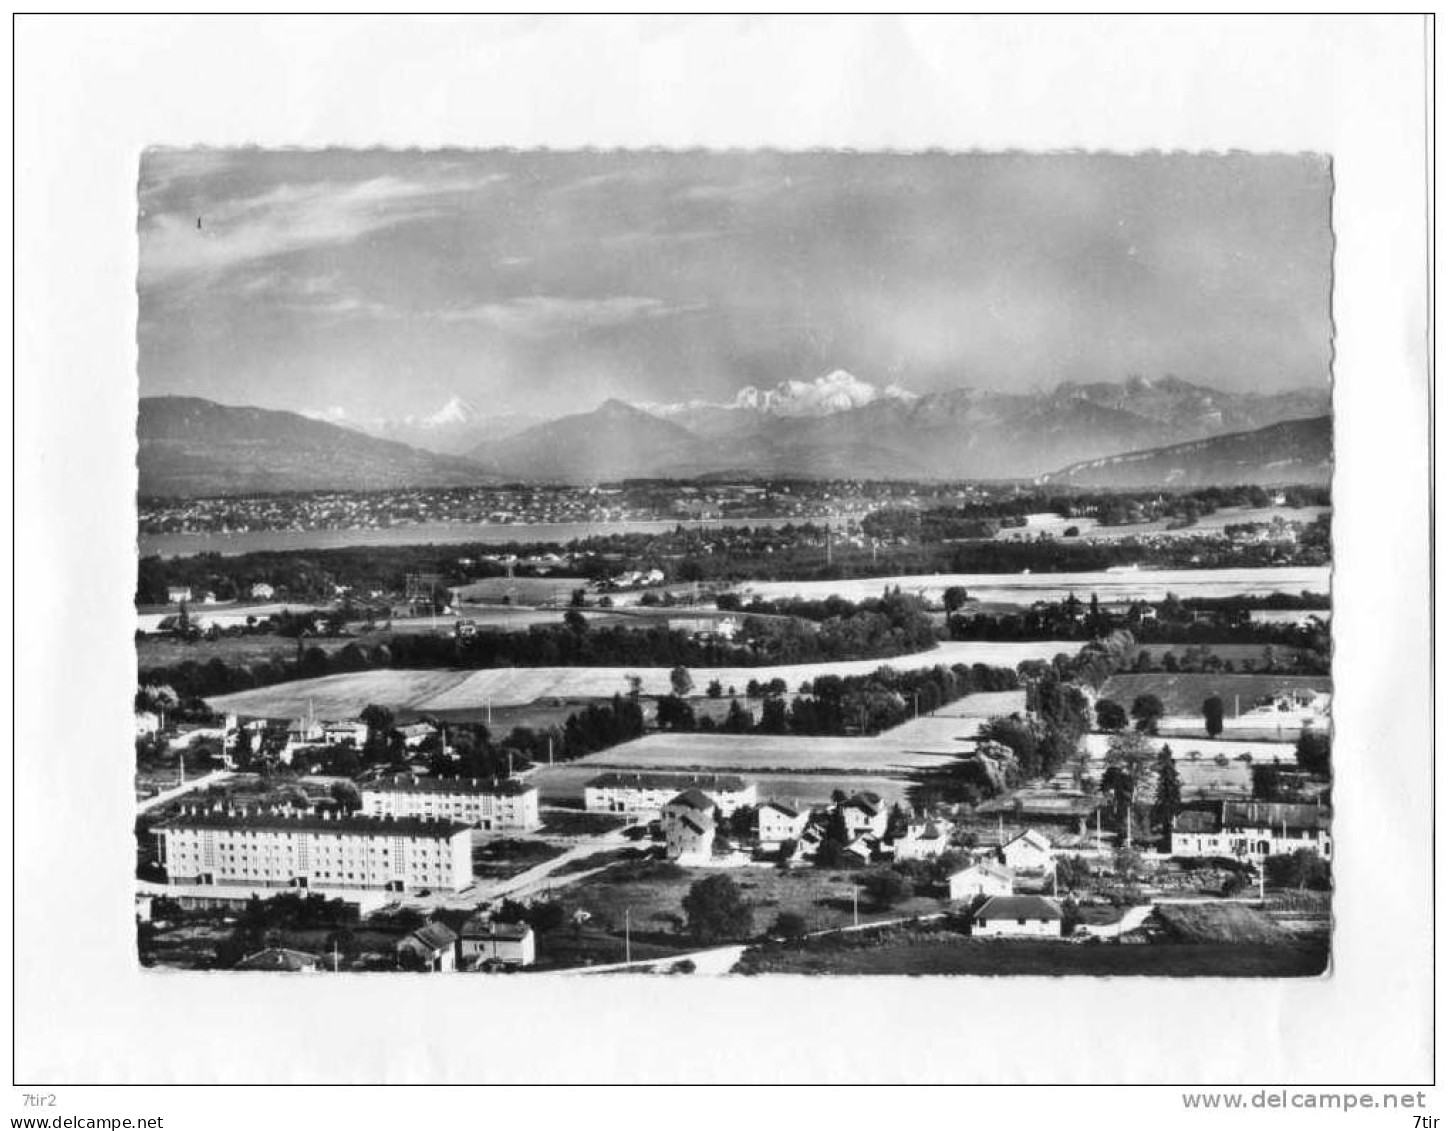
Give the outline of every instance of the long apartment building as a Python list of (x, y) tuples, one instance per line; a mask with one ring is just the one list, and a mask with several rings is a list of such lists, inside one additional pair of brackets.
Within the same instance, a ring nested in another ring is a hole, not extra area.
[(538, 787), (512, 779), (452, 779), (409, 776), (370, 783), (361, 791), (362, 811), (372, 817), (417, 818), (458, 821), (480, 829), (526, 831), (541, 826)]
[(236, 885), (273, 888), (308, 888), (401, 891), (424, 889), (460, 890), (472, 883), (471, 840), (468, 825), (457, 821), (314, 813), (292, 809), (238, 810), (194, 808), (185, 810), (155, 828), (160, 861), (171, 885)]
[(707, 795), (726, 817), (737, 809), (757, 804), (756, 786), (732, 775), (672, 773), (641, 773), (620, 771), (601, 774), (585, 783), (585, 809), (595, 812), (636, 813), (658, 812), (679, 794), (692, 789)]

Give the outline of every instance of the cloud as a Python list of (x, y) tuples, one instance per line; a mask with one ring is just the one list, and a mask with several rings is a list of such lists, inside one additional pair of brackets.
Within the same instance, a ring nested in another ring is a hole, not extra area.
[(327, 246), (345, 245), (370, 234), (436, 214), (439, 198), (480, 190), (507, 175), (495, 174), (430, 182), (385, 176), (354, 183), (316, 182), (298, 185), (284, 184), (259, 195), (209, 206), (202, 216), (172, 214), (144, 215), (140, 239), (140, 276), (143, 287), (212, 280), (230, 270), (289, 253)]
[(688, 311), (696, 307), (675, 305), (650, 297), (622, 295), (598, 298), (573, 298), (553, 296), (529, 296), (498, 302), (435, 312), (432, 317), (445, 322), (483, 324), (512, 335), (528, 338), (543, 338), (562, 333), (574, 333), (611, 327)]

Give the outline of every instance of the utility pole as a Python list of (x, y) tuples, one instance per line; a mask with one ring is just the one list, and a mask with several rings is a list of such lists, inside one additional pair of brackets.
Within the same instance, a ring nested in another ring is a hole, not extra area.
[(333, 973), (339, 972), (339, 951), (337, 941), (334, 936), (332, 952), (333, 964)]
[(548, 763), (550, 766), (554, 764), (553, 749), (553, 737), (551, 731), (550, 731), (547, 737), (548, 755)]
[(626, 963), (631, 962), (631, 908), (625, 908), (625, 959)]
[(857, 884), (853, 889), (853, 924), (857, 929), (859, 925), (859, 912), (858, 908), (859, 896), (859, 889)]

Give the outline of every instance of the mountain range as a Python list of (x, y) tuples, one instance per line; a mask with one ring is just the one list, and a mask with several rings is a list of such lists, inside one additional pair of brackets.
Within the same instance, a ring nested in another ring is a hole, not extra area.
[(1099, 488), (1235, 486), (1259, 483), (1305, 483), (1317, 485), (1330, 483), (1332, 471), (1332, 418), (1322, 417), (1281, 422), (1253, 431), (1233, 433), (1149, 450), (1136, 451), (1083, 462), (1037, 478), (1037, 483)]
[[(1158, 465), (1145, 457), (1158, 450), (1329, 414), (1328, 391), (1300, 390), (1271, 394), (1229, 393), (1170, 377), (1155, 381), (1133, 378), (1122, 383), (1063, 383), (1050, 390), (1006, 393), (964, 387), (920, 396), (895, 386), (880, 388), (838, 370), (813, 382), (786, 382), (771, 388), (746, 387), (728, 402), (635, 405), (611, 398), (594, 410), (548, 420), (484, 412), (456, 396), (431, 413), (363, 422), (336, 411), (308, 416), (181, 397), (142, 398), (139, 424), (141, 493), (199, 495), (353, 487), (448, 486), (509, 481), (582, 483), (630, 478), (1034, 479), (1075, 482), (1110, 473), (1094, 465), (1128, 452), (1144, 476)], [(1320, 463), (1305, 446), (1301, 457), (1267, 451), (1271, 436), (1242, 446), (1235, 461), (1216, 447), (1164, 457), (1246, 481), (1319, 481)], [(1177, 467), (1186, 483), (1197, 471)], [(1303, 439), (1289, 429), (1283, 442)], [(1330, 458), (1330, 426), (1323, 432)]]
[(195, 397), (163, 396), (140, 400), (137, 434), (140, 493), (144, 496), (205, 496), (337, 489), (342, 490), (461, 486), (489, 482), (489, 477), (473, 462), (434, 453), (286, 411), (226, 405)]
[(1305, 390), (1274, 394), (1226, 393), (1173, 378), (1154, 382), (1137, 378), (1121, 384), (1063, 384), (1044, 392), (1004, 393), (967, 388), (922, 395), (875, 388), (838, 371), (810, 385), (796, 382), (764, 392), (747, 388), (730, 404), (639, 407), (612, 400), (598, 409), (541, 424), (500, 441), (480, 443), (467, 454), (502, 477), (570, 481), (593, 478), (640, 478), (735, 474), (759, 477), (910, 479), (955, 478), (1026, 479), (1086, 460), (1328, 413), (1329, 394)]

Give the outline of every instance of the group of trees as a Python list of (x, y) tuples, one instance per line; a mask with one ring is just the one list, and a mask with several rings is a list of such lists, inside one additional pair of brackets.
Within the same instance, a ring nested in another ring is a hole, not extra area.
[[(1153, 608), (1156, 618), (1142, 619), (1140, 613), (1100, 610), (1094, 593), (1086, 605), (1073, 598), (1011, 613), (977, 614), (966, 605), (948, 618), (948, 629), (951, 639), (976, 641), (1093, 640), (1117, 628), (1129, 627), (1139, 645), (1181, 645), (1182, 653), (1168, 652), (1157, 661), (1143, 651), (1142, 670), (1199, 671), (1319, 671), (1328, 663), (1329, 636), (1325, 625), (1300, 627), (1293, 623), (1252, 621), (1250, 604), (1220, 603), (1222, 607), (1210, 610), (1197, 608), (1198, 601), (1140, 603), (1137, 609)], [(1214, 654), (1211, 645), (1254, 645), (1263, 649), (1262, 657), (1225, 661)], [(1311, 608), (1327, 608), (1327, 598), (1321, 597)], [(1194, 614), (1209, 612), (1210, 621)]]

